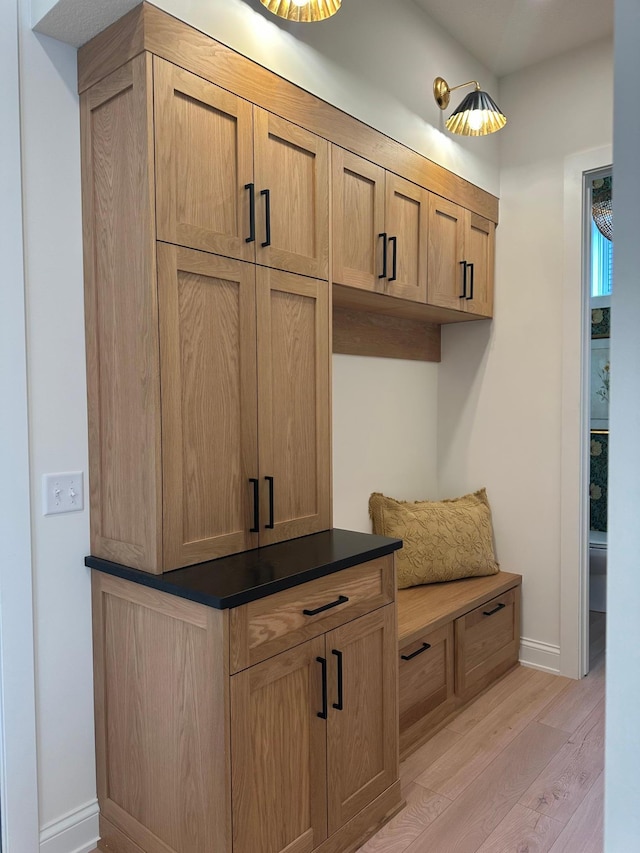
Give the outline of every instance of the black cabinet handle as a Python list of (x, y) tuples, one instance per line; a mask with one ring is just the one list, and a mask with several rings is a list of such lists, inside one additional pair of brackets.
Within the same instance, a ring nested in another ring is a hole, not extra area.
[(332, 650), (332, 654), (336, 656), (337, 660), (337, 683), (338, 699), (337, 703), (333, 703), (332, 706), (334, 709), (342, 711), (343, 709), (343, 656), (341, 651), (336, 650)]
[(325, 658), (317, 656), (316, 661), (322, 664), (322, 711), (317, 713), (318, 717), (326, 720), (328, 715), (327, 677), (327, 662)]
[(268, 189), (261, 190), (261, 194), (265, 199), (265, 230), (266, 234), (265, 241), (261, 243), (261, 247), (267, 247), (271, 245), (271, 224), (270, 201), (270, 190)]
[(483, 615), (487, 616), (491, 616), (507, 606), (503, 603), (499, 603), (495, 608), (489, 611), (483, 611)]
[(254, 242), (256, 238), (255, 206), (255, 186), (252, 182), (245, 185), (245, 190), (249, 190), (249, 205), (250, 227), (250, 232), (249, 237), (245, 238), (246, 243)]
[(269, 495), (269, 522), (265, 526), (266, 529), (274, 529), (274, 478), (270, 476), (266, 476), (265, 479), (268, 483)]
[(462, 268), (462, 278), (463, 292), (459, 296), (460, 300), (461, 299), (467, 298), (467, 262), (463, 260), (459, 262)]
[(259, 480), (256, 478), (250, 478), (249, 482), (253, 484), (254, 517), (253, 526), (250, 530), (251, 533), (259, 533)]
[(378, 277), (379, 279), (383, 279), (387, 277), (387, 232), (383, 232), (378, 235), (383, 241), (383, 258), (382, 273)]
[(401, 659), (407, 661), (411, 660), (430, 648), (431, 648), (431, 644), (424, 642), (422, 647), (418, 649), (412, 653), (408, 655), (401, 655)]
[(474, 263), (469, 263), (468, 266), (470, 269), (470, 294), (466, 298), (471, 301), (474, 297)]
[(392, 272), (392, 276), (387, 281), (392, 282), (397, 279), (397, 236), (393, 236), (389, 238), (389, 243), (393, 243), (393, 249)]
[(349, 601), (349, 598), (341, 594), (338, 599), (313, 610), (304, 609), (303, 614), (307, 616), (313, 616), (330, 609), (345, 603)]

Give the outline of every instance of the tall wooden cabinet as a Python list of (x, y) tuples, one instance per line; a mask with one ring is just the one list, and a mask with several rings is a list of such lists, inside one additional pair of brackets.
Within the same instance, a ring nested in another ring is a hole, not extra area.
[(330, 301), (328, 273), (328, 142), (162, 59), (143, 52), (82, 94), (86, 307), (89, 391), (92, 554), (143, 570), (159, 572), (325, 529), (331, 526), (330, 465)]

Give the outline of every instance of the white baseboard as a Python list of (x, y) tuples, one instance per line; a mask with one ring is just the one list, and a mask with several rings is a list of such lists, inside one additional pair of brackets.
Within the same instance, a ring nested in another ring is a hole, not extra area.
[(520, 655), (520, 663), (526, 666), (555, 674), (560, 674), (560, 650), (559, 646), (554, 645), (525, 638), (521, 638)]
[(97, 800), (93, 800), (83, 806), (64, 815), (60, 818), (45, 825), (40, 832), (40, 853), (89, 853), (96, 848), (99, 837), (99, 825), (98, 821), (99, 809)]

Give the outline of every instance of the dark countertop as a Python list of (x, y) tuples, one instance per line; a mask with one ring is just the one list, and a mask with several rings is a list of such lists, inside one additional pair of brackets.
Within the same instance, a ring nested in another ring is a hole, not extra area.
[(339, 529), (326, 531), (155, 575), (92, 556), (85, 557), (85, 566), (218, 609), (232, 608), (312, 580), (391, 553), (402, 547), (402, 540)]

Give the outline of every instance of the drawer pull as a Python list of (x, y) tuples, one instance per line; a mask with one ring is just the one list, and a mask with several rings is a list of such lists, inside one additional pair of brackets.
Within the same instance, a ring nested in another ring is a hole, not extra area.
[(489, 611), (483, 611), (483, 615), (488, 616), (490, 616), (496, 613), (507, 606), (503, 603), (499, 603), (495, 608)]
[(274, 478), (271, 476), (266, 476), (265, 479), (268, 483), (269, 505), (269, 522), (265, 526), (266, 529), (274, 529)]
[(253, 527), (249, 528), (251, 533), (260, 533), (259, 512), (259, 480), (256, 478), (250, 478), (249, 481), (253, 486)]
[(304, 609), (303, 614), (307, 616), (314, 616), (320, 613), (345, 603), (349, 601), (349, 598), (343, 595), (340, 595), (337, 600), (334, 601), (313, 610)]
[(334, 709), (342, 711), (343, 709), (343, 655), (341, 651), (336, 650), (332, 650), (332, 654), (337, 657), (337, 681), (338, 699), (337, 703), (333, 703), (332, 706)]
[(260, 193), (265, 199), (265, 241), (260, 244), (264, 248), (271, 246), (271, 216), (270, 193), (270, 189), (263, 189)]
[(328, 703), (327, 680), (327, 662), (325, 658), (317, 656), (316, 661), (320, 663), (322, 668), (322, 711), (317, 713), (318, 717), (326, 720), (328, 715)]
[(422, 647), (418, 649), (412, 653), (408, 655), (401, 655), (402, 660), (408, 661), (414, 658), (430, 648), (431, 648), (431, 644), (424, 642)]
[(397, 280), (397, 236), (393, 236), (389, 238), (389, 243), (393, 243), (392, 268), (392, 276), (388, 280), (389, 282), (393, 282)]
[(462, 278), (463, 292), (459, 296), (460, 299), (467, 299), (467, 262), (463, 260), (459, 262), (462, 267)]

